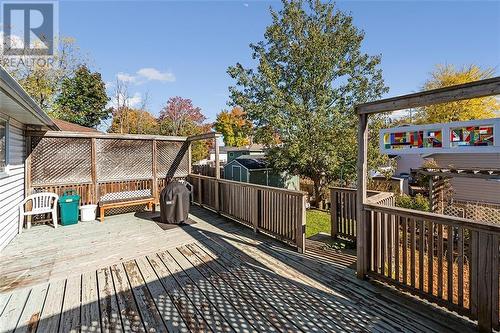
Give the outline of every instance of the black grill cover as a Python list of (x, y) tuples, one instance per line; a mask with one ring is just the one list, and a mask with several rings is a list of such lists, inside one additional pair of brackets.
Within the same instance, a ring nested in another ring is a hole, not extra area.
[(160, 197), (160, 204), (161, 222), (164, 223), (177, 224), (183, 222), (187, 222), (189, 212), (190, 200), (190, 192), (187, 188), (186, 185), (176, 181), (173, 181), (166, 186), (161, 192)]

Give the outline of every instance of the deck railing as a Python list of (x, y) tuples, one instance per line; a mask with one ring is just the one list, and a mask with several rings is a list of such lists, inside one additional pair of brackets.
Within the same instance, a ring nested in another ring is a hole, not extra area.
[(471, 221), (471, 220), (368, 203), (364, 205), (366, 217), (367, 252), (368, 276), (394, 285), (478, 321), (481, 331), (499, 328), (499, 245), (500, 226), (492, 223)]
[(245, 225), (252, 228), (257, 232), (262, 232), (296, 247), (303, 253), (305, 244), (305, 224), (306, 196), (304, 192), (232, 181), (194, 174), (189, 174), (189, 180), (193, 187), (193, 201), (198, 204), (212, 209)]
[[(331, 187), (330, 192), (331, 204), (330, 208), (331, 218), (331, 236), (334, 237), (340, 236), (347, 239), (356, 240), (356, 209), (357, 205), (356, 200), (357, 196), (356, 189), (352, 188)], [(370, 202), (382, 205), (393, 206), (394, 204), (394, 194), (389, 192), (368, 191), (368, 194)]]

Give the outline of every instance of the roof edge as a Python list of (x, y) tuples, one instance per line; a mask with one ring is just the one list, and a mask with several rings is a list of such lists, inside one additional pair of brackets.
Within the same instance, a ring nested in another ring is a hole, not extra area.
[(34, 116), (39, 119), (42, 123), (48, 127), (53, 130), (60, 130), (56, 124), (52, 120), (28, 94), (16, 80), (0, 65), (0, 87), (20, 105)]

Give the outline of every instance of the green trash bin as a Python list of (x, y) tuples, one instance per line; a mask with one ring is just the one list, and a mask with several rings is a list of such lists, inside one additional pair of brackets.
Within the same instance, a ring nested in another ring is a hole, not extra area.
[(66, 190), (63, 194), (59, 199), (60, 212), (61, 220), (61, 224), (63, 226), (76, 224), (78, 222), (79, 212), (80, 197), (75, 190)]

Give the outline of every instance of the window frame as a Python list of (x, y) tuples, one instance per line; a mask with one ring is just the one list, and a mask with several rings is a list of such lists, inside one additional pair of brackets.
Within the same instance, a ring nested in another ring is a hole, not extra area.
[(0, 165), (0, 178), (3, 178), (9, 175), (9, 156), (10, 136), (9, 119), (4, 117), (3, 118), (1, 114), (0, 116), (0, 123), (4, 123), (5, 125), (5, 164), (2, 168)]

